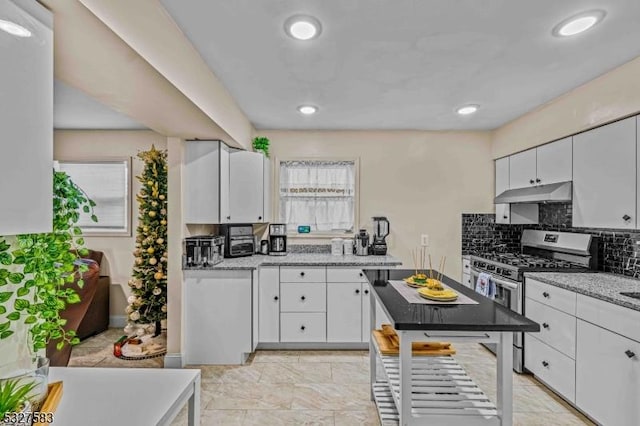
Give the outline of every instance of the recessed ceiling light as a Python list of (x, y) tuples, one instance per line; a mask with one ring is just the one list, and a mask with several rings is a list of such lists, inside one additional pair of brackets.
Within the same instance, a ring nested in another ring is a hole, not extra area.
[(584, 12), (566, 19), (555, 26), (552, 32), (555, 36), (562, 37), (577, 35), (591, 28), (601, 21), (605, 17), (606, 13), (604, 10), (591, 10), (593, 11)]
[(479, 107), (478, 105), (467, 105), (457, 109), (457, 113), (460, 115), (469, 115), (474, 113), (478, 111)]
[(301, 15), (296, 15), (286, 19), (284, 27), (286, 33), (293, 38), (304, 41), (312, 40), (320, 35), (322, 27), (319, 21), (315, 18), (311, 16)]
[(314, 106), (310, 105), (303, 105), (298, 107), (298, 111), (303, 114), (306, 115), (311, 115), (317, 112), (318, 108)]
[(24, 27), (13, 22), (0, 19), (0, 29), (12, 35), (19, 37), (29, 37), (32, 35), (31, 31)]

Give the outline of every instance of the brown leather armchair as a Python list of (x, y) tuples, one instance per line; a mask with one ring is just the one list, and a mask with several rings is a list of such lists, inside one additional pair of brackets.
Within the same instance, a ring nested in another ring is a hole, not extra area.
[[(100, 266), (104, 253), (90, 250), (85, 259), (89, 259), (89, 270), (83, 273), (84, 286), (81, 290), (74, 281), (71, 285), (80, 295), (81, 303), (67, 305), (65, 310), (61, 312), (61, 317), (67, 320), (65, 330), (76, 330), (76, 336), (82, 340), (107, 330), (109, 322), (109, 302), (110, 280), (109, 276), (100, 276)], [(51, 340), (47, 346), (46, 353), (51, 366), (67, 366), (71, 353), (71, 345), (66, 345), (60, 352), (56, 348), (57, 340)]]

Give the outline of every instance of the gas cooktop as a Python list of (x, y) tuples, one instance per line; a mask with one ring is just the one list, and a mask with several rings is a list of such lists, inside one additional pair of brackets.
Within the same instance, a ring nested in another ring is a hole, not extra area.
[(493, 252), (476, 255), (475, 257), (512, 267), (525, 269), (534, 268), (584, 268), (584, 266), (566, 261), (541, 257), (527, 254), (513, 253), (504, 253)]

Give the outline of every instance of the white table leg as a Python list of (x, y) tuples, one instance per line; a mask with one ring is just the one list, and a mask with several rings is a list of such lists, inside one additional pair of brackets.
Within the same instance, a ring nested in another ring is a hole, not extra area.
[(412, 341), (407, 332), (399, 331), (399, 337), (400, 341), (399, 354), (400, 388), (400, 407), (398, 407), (401, 426), (409, 426), (412, 420)]
[(188, 404), (188, 426), (199, 426), (201, 418), (200, 408), (200, 404), (201, 382), (200, 376), (198, 376), (193, 383), (194, 388), (193, 393), (189, 399)]
[(373, 387), (377, 380), (377, 359), (373, 341), (374, 338), (372, 333), (376, 326), (376, 299), (371, 290), (369, 291), (370, 311), (370, 331), (369, 340), (370, 374), (370, 381), (371, 393), (370, 397), (373, 402), (374, 399), (374, 391)]
[(497, 348), (497, 409), (500, 420), (502, 426), (511, 426), (513, 422), (513, 408), (512, 404), (513, 380), (513, 332), (502, 332), (500, 335), (500, 342)]

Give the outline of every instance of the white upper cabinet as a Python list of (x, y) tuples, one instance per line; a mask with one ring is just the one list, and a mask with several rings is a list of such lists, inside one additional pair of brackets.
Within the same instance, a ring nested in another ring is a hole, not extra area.
[(19, 37), (0, 30), (0, 50), (2, 54), (2, 64), (0, 68), (0, 128), (2, 132), (2, 141), (0, 145), (0, 197), (2, 204), (0, 211), (0, 235), (9, 235), (52, 232), (53, 166), (53, 18), (50, 12), (36, 2), (1, 1), (0, 6), (0, 18), (18, 24), (30, 32), (29, 37)]
[(271, 184), (271, 174), (268, 160), (260, 153), (236, 150), (230, 148), (220, 141), (186, 141), (185, 154), (183, 193), (183, 202), (185, 223), (192, 224), (243, 223), (258, 223), (266, 221), (265, 208), (270, 212)]
[(272, 197), (273, 179), (271, 162), (268, 157), (264, 156), (263, 159), (263, 217), (261, 221), (266, 223), (272, 221)]
[(625, 228), (632, 229), (636, 227), (636, 210), (637, 206), (636, 175), (637, 166), (636, 147), (636, 116), (576, 135), (573, 146), (573, 226), (578, 227), (613, 228)]
[(509, 189), (509, 157), (505, 157), (495, 161), (495, 195), (497, 196), (503, 192)]
[(219, 182), (222, 145), (219, 141), (190, 141), (185, 144), (184, 156), (183, 187), (183, 213), (185, 223), (194, 224), (212, 224), (220, 222), (220, 202), (221, 194)]
[(536, 184), (536, 149), (532, 149), (513, 155), (509, 157), (509, 175), (510, 189), (528, 187)]
[(229, 223), (255, 223), (263, 221), (264, 197), (263, 188), (263, 155), (259, 153), (246, 151), (232, 151), (230, 155), (229, 204)]
[(536, 148), (537, 158), (537, 166), (536, 183), (542, 185), (570, 181), (572, 180), (572, 138), (568, 137)]

